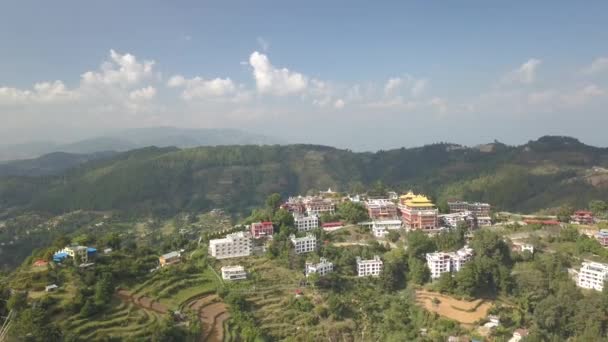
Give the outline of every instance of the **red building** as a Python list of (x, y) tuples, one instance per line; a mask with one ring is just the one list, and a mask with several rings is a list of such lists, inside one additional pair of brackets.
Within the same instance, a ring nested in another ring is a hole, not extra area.
[(571, 223), (586, 225), (592, 225), (594, 222), (594, 217), (592, 212), (591, 211), (581, 210), (577, 210), (571, 217)]
[(365, 203), (370, 219), (375, 220), (389, 220), (396, 219), (398, 216), (397, 206), (391, 201), (386, 199), (371, 199), (365, 202)]
[(268, 236), (272, 236), (273, 232), (273, 224), (274, 223), (266, 221), (268, 222), (262, 222), (252, 223), (251, 226), (251, 233), (253, 238), (259, 238)]
[(416, 195), (411, 192), (400, 197), (400, 202), (398, 207), (401, 214), (402, 221), (403, 221), (406, 228), (412, 230), (421, 230), (433, 232), (438, 228), (438, 210), (434, 204), (425, 196), (421, 195)]

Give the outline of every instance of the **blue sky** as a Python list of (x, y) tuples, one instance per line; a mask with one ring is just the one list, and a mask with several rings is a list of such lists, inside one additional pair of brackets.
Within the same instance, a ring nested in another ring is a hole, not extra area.
[[(608, 2), (514, 1), (501, 3), (484, 1), (432, 2), (307, 1), (303, 2), (267, 1), (177, 2), (161, 1), (47, 2), (22, 1), (0, 4), (0, 117), (5, 124), (0, 127), (0, 144), (46, 139), (61, 140), (76, 139), (128, 127), (167, 125), (182, 127), (231, 127), (260, 132), (292, 142), (320, 143), (356, 149), (373, 149), (418, 145), (438, 141), (474, 144), (496, 139), (510, 143), (521, 143), (545, 134), (570, 134), (592, 144), (607, 146), (604, 130), (608, 120)], [(576, 123), (583, 118), (589, 127)]]

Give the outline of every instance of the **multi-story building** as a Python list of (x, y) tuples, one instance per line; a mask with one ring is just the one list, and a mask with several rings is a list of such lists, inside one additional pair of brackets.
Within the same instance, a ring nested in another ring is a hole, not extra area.
[(444, 226), (448, 228), (456, 228), (460, 222), (466, 223), (467, 227), (474, 228), (475, 222), (475, 217), (470, 211), (466, 210), (464, 211), (451, 213), (449, 214), (444, 214), (438, 215), (438, 219), (440, 223)]
[(455, 252), (441, 252), (427, 253), (426, 255), (427, 265), (430, 271), (432, 280), (433, 279), (439, 278), (442, 273), (451, 272), (456, 272), (460, 271), (464, 264), (471, 260), (473, 256), (473, 250), (467, 246)]
[(260, 222), (252, 223), (250, 227), (250, 229), (252, 237), (256, 239), (264, 237), (272, 236), (273, 232), (273, 223), (268, 221), (264, 222)]
[(357, 269), (359, 277), (374, 276), (378, 276), (381, 272), (383, 267), (383, 262), (377, 254), (373, 259), (363, 260), (359, 257), (357, 257)]
[(480, 216), (476, 218), (478, 228), (479, 227), (490, 226), (492, 225), (492, 221), (491, 217), (487, 216)]
[(476, 202), (470, 203), (465, 201), (457, 200), (450, 200), (447, 202), (450, 212), (450, 213), (454, 213), (466, 211), (470, 211), (471, 212), (478, 217), (490, 216), (491, 207), (488, 203), (484, 203)]
[(399, 220), (383, 220), (379, 221), (372, 221), (372, 231), (375, 237), (380, 238), (384, 238), (388, 234), (389, 230), (398, 230), (402, 228), (402, 222)]
[(320, 275), (321, 276), (323, 276), (333, 271), (333, 263), (328, 261), (326, 258), (320, 258), (320, 259), (319, 263), (313, 263), (307, 262), (305, 266), (305, 273), (307, 277), (311, 274), (316, 273)]
[(309, 216), (316, 215), (321, 215), (327, 213), (333, 215), (335, 212), (335, 206), (332, 200), (324, 198), (314, 197), (308, 197), (304, 199), (304, 204), (306, 211)]
[(297, 238), (295, 235), (291, 235), (290, 238), (294, 246), (296, 254), (301, 254), (311, 252), (316, 249), (316, 236), (313, 234), (307, 234), (306, 236)]
[(319, 227), (319, 219), (317, 215), (307, 216), (302, 215), (298, 215), (294, 213), (294, 224), (297, 229), (299, 232), (303, 232), (310, 231)]
[(178, 251), (174, 251), (169, 253), (164, 254), (159, 257), (159, 263), (161, 267), (162, 267), (173, 264), (179, 263), (181, 260), (181, 253)]
[(395, 203), (387, 199), (368, 199), (365, 203), (370, 219), (375, 220), (390, 220), (394, 219), (398, 217), (397, 207)]
[(228, 234), (225, 238), (219, 239), (212, 239), (209, 243), (209, 254), (217, 259), (224, 259), (229, 258), (242, 257), (251, 255), (252, 247), (252, 236), (250, 232), (235, 232), (237, 233)]
[(225, 266), (221, 267), (222, 278), (225, 280), (242, 280), (247, 278), (247, 274), (243, 266), (239, 265), (234, 265), (236, 266)]
[(398, 206), (405, 228), (411, 230), (423, 230), (429, 232), (434, 232), (437, 230), (438, 226), (437, 222), (438, 210), (432, 202), (425, 195), (416, 195), (410, 192), (400, 197), (400, 201)]
[(53, 255), (53, 260), (56, 262), (60, 262), (69, 257), (82, 263), (88, 263), (90, 258), (94, 257), (97, 254), (97, 250), (94, 248), (84, 246), (76, 245), (67, 246)]
[(590, 225), (594, 224), (594, 217), (592, 212), (591, 211), (581, 210), (577, 210), (571, 217), (571, 223), (578, 224), (586, 225)]
[(608, 245), (608, 230), (601, 230), (595, 234), (595, 237), (597, 240), (603, 247), (607, 247)]
[(602, 291), (604, 286), (605, 281), (608, 279), (608, 264), (593, 262), (586, 261), (582, 263), (582, 266), (578, 272), (577, 281), (577, 286), (588, 289), (593, 289), (597, 291)]

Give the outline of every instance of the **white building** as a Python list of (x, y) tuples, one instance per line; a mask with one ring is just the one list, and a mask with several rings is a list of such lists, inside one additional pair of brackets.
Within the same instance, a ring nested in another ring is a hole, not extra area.
[(248, 232), (238, 232), (227, 235), (225, 238), (219, 239), (212, 239), (209, 243), (209, 255), (218, 259), (222, 259), (247, 256), (251, 255), (252, 247), (252, 235)]
[(372, 229), (373, 235), (377, 238), (383, 238), (387, 235), (389, 230), (398, 230), (402, 228), (402, 224), (401, 220), (376, 220), (372, 222)]
[(247, 278), (247, 274), (243, 266), (237, 265), (235, 266), (224, 266), (221, 268), (222, 278), (225, 280), (242, 280)]
[(321, 276), (323, 276), (333, 271), (333, 263), (328, 261), (326, 258), (320, 258), (320, 262), (315, 264), (316, 263), (313, 263), (307, 262), (305, 268), (305, 273), (307, 277), (311, 274), (316, 273), (320, 275)]
[(374, 276), (378, 276), (382, 270), (383, 266), (383, 262), (377, 254), (373, 259), (363, 260), (359, 257), (357, 257), (357, 263), (358, 275), (359, 277)]
[(299, 215), (294, 213), (294, 224), (297, 229), (299, 232), (303, 232), (310, 231), (319, 227), (319, 219), (317, 215), (307, 216)]
[(599, 291), (603, 290), (604, 283), (608, 277), (608, 264), (599, 263), (595, 262), (584, 261), (578, 273), (577, 282), (577, 286), (588, 289), (593, 289)]
[(477, 218), (477, 225), (480, 227), (488, 226), (492, 226), (492, 221), (491, 217), (487, 216), (480, 216), (478, 217)]
[(316, 249), (316, 236), (312, 234), (308, 234), (303, 237), (296, 238), (295, 235), (291, 235), (290, 238), (295, 248), (295, 254), (301, 254), (311, 252)]
[(460, 271), (464, 264), (471, 260), (473, 256), (473, 250), (467, 246), (464, 246), (463, 248), (455, 252), (441, 252), (427, 253), (426, 255), (427, 265), (430, 271), (432, 280), (439, 278), (442, 273), (451, 272), (456, 272)]
[(513, 241), (512, 244), (513, 244), (512, 249), (514, 251), (521, 252), (528, 251), (533, 254), (534, 252), (534, 246), (531, 244), (519, 241)]

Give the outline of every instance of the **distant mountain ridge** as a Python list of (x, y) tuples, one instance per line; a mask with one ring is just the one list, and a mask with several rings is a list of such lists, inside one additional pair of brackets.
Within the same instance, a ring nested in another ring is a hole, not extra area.
[(186, 148), (199, 146), (276, 144), (284, 142), (277, 139), (259, 134), (247, 132), (235, 129), (195, 129), (168, 127), (152, 127), (148, 128), (129, 129), (118, 132), (65, 144), (58, 144), (54, 142), (34, 142), (14, 145), (0, 146), (0, 161), (31, 159), (55, 152), (62, 152), (74, 154), (88, 154), (107, 151), (121, 152), (148, 146), (166, 147), (171, 146)]
[(543, 137), (520, 146), (510, 146), (495, 142), (478, 147), (459, 147), (445, 143), (384, 151), (359, 153), (320, 145), (213, 146), (184, 149), (150, 147), (117, 154), (111, 157), (90, 161), (51, 177), (0, 177), (0, 207), (17, 207), (59, 213), (79, 209), (102, 210), (123, 210), (133, 213), (153, 213), (171, 214), (181, 211), (197, 211), (222, 208), (234, 213), (243, 213), (260, 204), (269, 193), (277, 192), (285, 196), (328, 188), (344, 191), (363, 191), (379, 182), (396, 191), (412, 190), (429, 194), (441, 206), (450, 198), (489, 202), (502, 210), (531, 211), (568, 204), (583, 209), (591, 199), (608, 199), (608, 149), (589, 146), (569, 137)]

